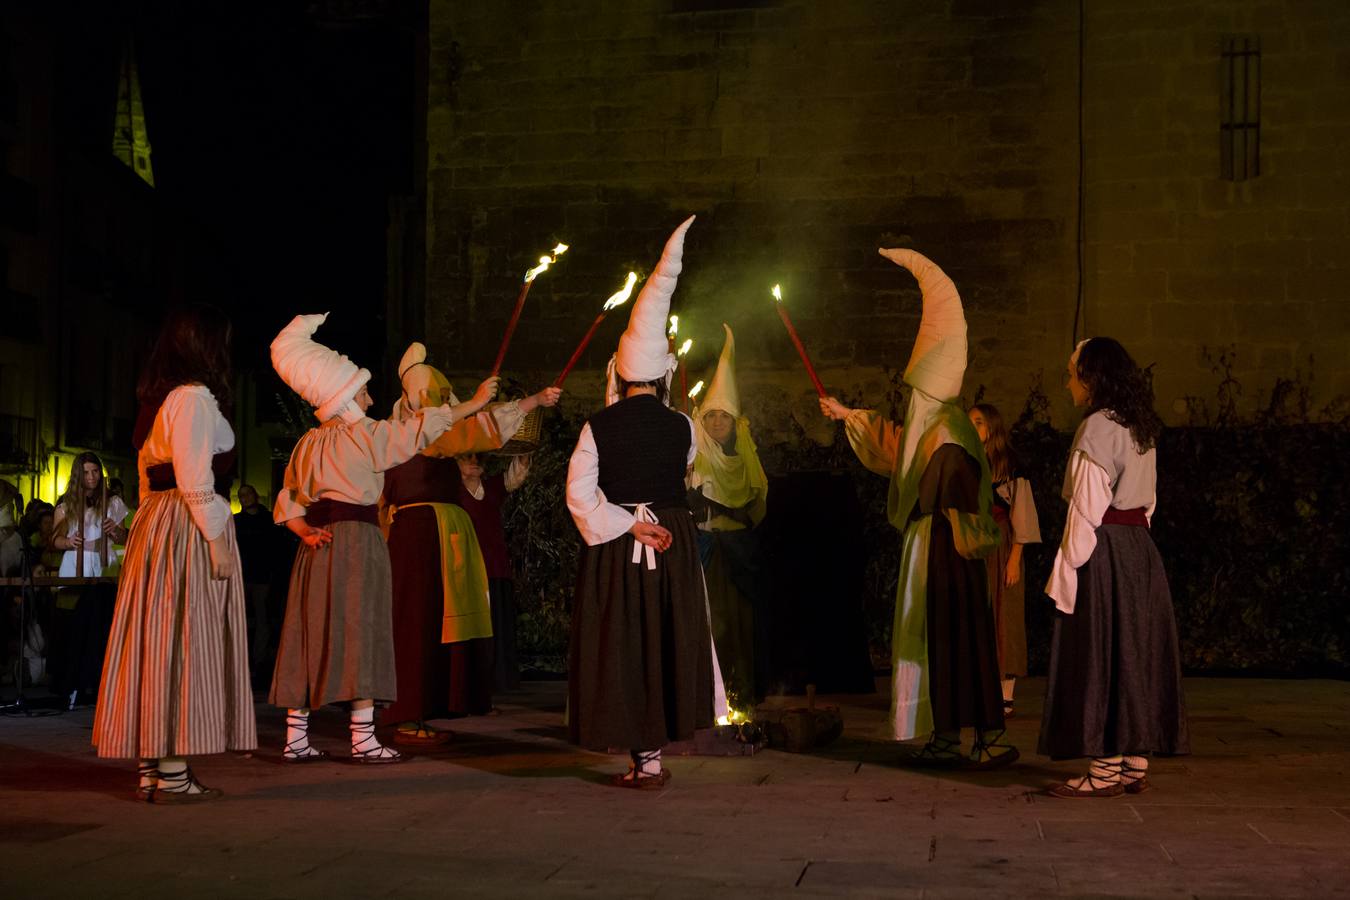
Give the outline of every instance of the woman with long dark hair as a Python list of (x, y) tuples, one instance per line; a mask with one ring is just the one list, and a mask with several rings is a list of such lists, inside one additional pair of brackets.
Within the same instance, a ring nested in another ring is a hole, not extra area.
[(1050, 788), (1051, 795), (1064, 798), (1103, 797), (1146, 791), (1149, 753), (1183, 754), (1190, 751), (1174, 612), (1165, 571), (1148, 529), (1156, 503), (1156, 445), (1163, 424), (1154, 410), (1150, 378), (1115, 339), (1097, 337), (1081, 342), (1069, 359), (1066, 384), (1075, 405), (1087, 409), (1070, 452), (1063, 493), (1070, 506), (1063, 537), (1046, 590), (1057, 608), (1039, 751), (1055, 759), (1092, 758), (1087, 774)]
[(992, 515), (1000, 530), (1001, 540), (995, 552), (986, 557), (989, 597), (994, 613), (1005, 720), (1014, 714), (1014, 694), (1016, 679), (1027, 674), (1027, 645), (1025, 625), (1025, 584), (1023, 574), (1023, 549), (1026, 544), (1040, 542), (1038, 517), (1030, 483), (1020, 472), (1007, 428), (1000, 412), (993, 404), (981, 403), (970, 408), (969, 415), (988, 457), (992, 483)]
[(140, 409), (133, 439), (138, 451), (140, 505), (127, 546), (95, 720), (93, 740), (101, 757), (140, 759), (140, 798), (159, 803), (210, 800), (223, 794), (198, 782), (187, 764), (186, 756), (255, 749), (256, 735), (247, 656), (248, 636), (238, 550), (227, 496), (232, 478), (234, 434), (220, 407), (230, 402), (230, 322), (216, 307), (197, 304), (171, 310), (145, 368), (138, 390)]
[[(110, 494), (101, 459), (90, 451), (75, 456), (65, 491), (57, 504), (50, 541), (51, 549), (62, 552), (58, 573), (62, 578), (98, 578), (108, 573), (117, 558), (115, 546), (125, 540), (127, 531), (121, 524), (128, 512), (123, 500)], [(52, 671), (54, 688), (73, 711), (83, 694), (89, 698), (97, 686), (112, 618), (114, 589), (109, 582), (60, 588), (53, 616), (53, 646), (61, 649)]]

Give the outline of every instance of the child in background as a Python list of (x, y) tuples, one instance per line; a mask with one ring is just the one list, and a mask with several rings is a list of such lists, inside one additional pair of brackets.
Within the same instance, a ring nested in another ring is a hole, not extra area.
[(985, 559), (988, 571), (989, 595), (994, 609), (1005, 719), (1014, 715), (1015, 679), (1027, 673), (1027, 652), (1025, 622), (1025, 586), (1023, 564), (1024, 544), (1041, 542), (1038, 519), (1030, 483), (1018, 474), (1016, 457), (1002, 416), (994, 405), (981, 402), (970, 409), (969, 416), (984, 447), (990, 465), (993, 493), (992, 513), (1001, 533), (1001, 540), (996, 551)]

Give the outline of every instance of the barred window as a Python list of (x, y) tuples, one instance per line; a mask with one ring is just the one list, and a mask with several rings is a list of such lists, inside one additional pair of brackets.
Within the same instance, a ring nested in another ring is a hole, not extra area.
[(1260, 85), (1261, 63), (1260, 40), (1254, 36), (1231, 36), (1223, 40), (1220, 97), (1220, 146), (1221, 178), (1240, 182), (1260, 175)]

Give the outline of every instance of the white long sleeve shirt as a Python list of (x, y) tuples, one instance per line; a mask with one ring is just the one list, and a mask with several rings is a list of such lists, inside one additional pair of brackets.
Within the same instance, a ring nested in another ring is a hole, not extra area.
[(1097, 544), (1096, 532), (1108, 508), (1127, 509), (1143, 508), (1150, 522), (1156, 503), (1156, 448), (1139, 453), (1128, 429), (1110, 420), (1105, 412), (1098, 412), (1084, 420), (1077, 432), (1066, 471), (1063, 494), (1069, 505), (1064, 531), (1045, 591), (1060, 611), (1071, 615), (1075, 610), (1079, 568), (1090, 559)]
[(214, 491), (213, 456), (234, 448), (235, 438), (229, 423), (221, 413), (216, 400), (208, 388), (200, 384), (188, 384), (177, 387), (167, 395), (158, 412), (150, 432), (138, 455), (141, 503), (145, 502), (151, 492), (147, 472), (148, 467), (165, 463), (172, 463), (176, 485), (188, 506), (196, 526), (207, 540), (213, 540), (222, 533), (232, 514), (228, 502)]

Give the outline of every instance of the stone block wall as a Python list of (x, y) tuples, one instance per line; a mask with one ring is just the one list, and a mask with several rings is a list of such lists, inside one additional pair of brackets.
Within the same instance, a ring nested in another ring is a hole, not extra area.
[[(1079, 137), (1078, 4), (1069, 0), (815, 3), (808, 0), (638, 0), (584, 4), (431, 2), (427, 94), (427, 343), (448, 371), (480, 374), (490, 365), (524, 270), (559, 239), (573, 246), (561, 264), (535, 284), (506, 366), (532, 384), (552, 379), (595, 314), (631, 267), (645, 275), (669, 231), (687, 214), (697, 212), (675, 305), (696, 344), (690, 383), (716, 358), (722, 320), (737, 330), (740, 367), (757, 387), (749, 410), (810, 409), (811, 388), (772, 309), (768, 286), (781, 282), (793, 316), (831, 391), (870, 405), (884, 401), (887, 367), (904, 367), (917, 328), (918, 298), (912, 279), (876, 254), (877, 246), (913, 245), (947, 269), (966, 301), (972, 343), (966, 398), (979, 391), (1015, 417), (1037, 373), (1055, 402), (1056, 424), (1072, 423), (1058, 377), (1072, 342), (1078, 281)], [(1293, 0), (1283, 3), (1085, 0), (1084, 303), (1079, 333), (1112, 333), (1156, 368), (1160, 410), (1177, 422), (1186, 393), (1211, 393), (1215, 381), (1199, 348), (1238, 343), (1239, 374), (1254, 393), (1316, 352), (1320, 395), (1345, 392), (1346, 291), (1339, 277), (1350, 207), (1339, 144), (1349, 129), (1345, 3)], [(1218, 179), (1218, 40), (1234, 32), (1261, 34), (1264, 50), (1263, 175), (1240, 185)], [(592, 399), (626, 316), (617, 313), (602, 328), (570, 387)]]
[[(1141, 360), (1157, 362), (1155, 382), (1160, 412), (1177, 422), (1188, 394), (1213, 398), (1216, 379), (1201, 350), (1236, 346), (1236, 373), (1249, 409), (1278, 377), (1288, 377), (1315, 357), (1314, 406), (1350, 392), (1346, 354), (1350, 325), (1350, 164), (1345, 148), (1350, 138), (1350, 3), (1297, 0), (1282, 3), (1203, 0), (1090, 0), (1086, 34), (1087, 240), (1087, 331), (1123, 335)], [(1221, 40), (1228, 35), (1252, 35), (1261, 41), (1260, 176), (1236, 183), (1219, 177)]]

